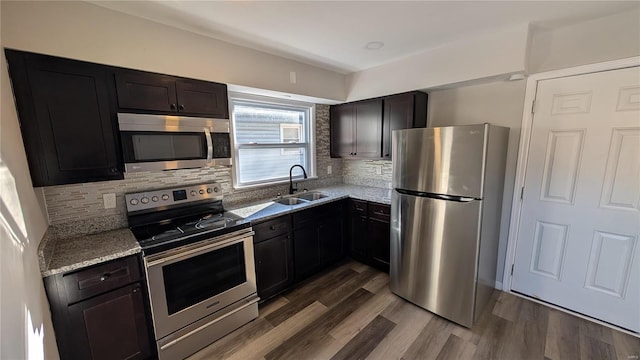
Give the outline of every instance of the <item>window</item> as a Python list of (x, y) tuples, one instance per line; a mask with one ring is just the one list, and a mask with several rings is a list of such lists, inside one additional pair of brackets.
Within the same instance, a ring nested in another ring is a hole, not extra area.
[[(280, 134), (281, 142), (286, 144), (289, 143), (300, 143), (302, 138), (302, 124), (280, 123)], [(282, 155), (296, 154), (300, 154), (301, 149), (297, 148), (292, 149), (284, 148), (280, 150)]]
[[(269, 98), (261, 98), (245, 95), (231, 95), (231, 104), (232, 122), (234, 138), (235, 160), (235, 172), (234, 187), (244, 187), (274, 183), (285, 181), (289, 179), (289, 170), (292, 165), (299, 164), (304, 167), (309, 177), (314, 176), (314, 166), (313, 117), (314, 105)], [(294, 176), (298, 178), (302, 177), (300, 169), (295, 169)]]

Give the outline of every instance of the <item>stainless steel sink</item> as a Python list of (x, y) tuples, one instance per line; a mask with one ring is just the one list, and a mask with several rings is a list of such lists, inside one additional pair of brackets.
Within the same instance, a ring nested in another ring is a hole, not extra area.
[(277, 203), (285, 205), (296, 205), (306, 203), (309, 201), (307, 200), (296, 197), (287, 197), (289, 198), (284, 198), (274, 201)]
[(307, 193), (301, 194), (297, 196), (298, 198), (303, 199), (309, 201), (313, 201), (328, 197), (329, 196), (318, 192), (311, 192)]

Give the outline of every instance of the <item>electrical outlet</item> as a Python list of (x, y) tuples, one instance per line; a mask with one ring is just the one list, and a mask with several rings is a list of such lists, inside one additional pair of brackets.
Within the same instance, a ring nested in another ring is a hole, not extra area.
[(290, 82), (291, 84), (295, 84), (297, 83), (297, 79), (296, 72), (294, 71), (290, 71)]
[(116, 198), (115, 193), (104, 193), (103, 196), (104, 208), (107, 209), (115, 208), (116, 206)]
[(327, 174), (330, 175), (332, 174), (332, 167), (333, 166), (329, 165), (327, 167)]
[(377, 175), (381, 175), (382, 173), (382, 166), (380, 165), (376, 165), (376, 173)]

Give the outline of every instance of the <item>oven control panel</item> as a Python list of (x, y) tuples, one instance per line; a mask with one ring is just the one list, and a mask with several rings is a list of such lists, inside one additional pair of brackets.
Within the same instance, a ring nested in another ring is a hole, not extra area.
[(135, 193), (125, 194), (125, 199), (128, 212), (132, 212), (157, 208), (203, 200), (222, 200), (222, 188), (220, 184), (216, 183), (207, 183), (205, 184), (193, 185), (184, 187), (155, 190)]

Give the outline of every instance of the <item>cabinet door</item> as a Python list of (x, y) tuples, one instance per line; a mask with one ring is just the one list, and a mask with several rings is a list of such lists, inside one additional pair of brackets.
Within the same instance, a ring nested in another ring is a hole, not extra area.
[(371, 100), (354, 103), (356, 124), (355, 129), (355, 149), (354, 156), (361, 158), (380, 158), (382, 145), (382, 99)]
[(401, 94), (399, 95), (391, 96), (384, 99), (383, 133), (383, 150), (382, 154), (384, 158), (391, 158), (392, 131), (411, 128), (413, 125), (413, 116), (414, 98), (412, 94)]
[(343, 104), (341, 105), (335, 105), (330, 108), (331, 157), (352, 157), (355, 151), (355, 131), (354, 108), (353, 104)]
[(349, 222), (349, 235), (350, 239), (349, 244), (349, 254), (355, 259), (366, 262), (368, 256), (366, 236), (367, 238), (367, 202), (358, 200), (350, 199), (349, 204), (348, 216)]
[(395, 130), (424, 127), (426, 126), (427, 108), (427, 94), (420, 92), (413, 92), (384, 97), (383, 131), (382, 156), (387, 159), (391, 159), (392, 133)]
[(294, 230), (294, 253), (295, 275), (296, 280), (300, 280), (309, 276), (319, 270), (322, 264), (321, 251), (317, 223), (314, 223)]
[(335, 262), (341, 259), (344, 255), (343, 229), (342, 214), (340, 211), (326, 217), (321, 223), (318, 229), (318, 232), (322, 248), (322, 260), (324, 266)]
[(61, 351), (61, 358), (88, 359), (145, 359), (151, 357), (151, 349), (144, 309), (142, 292), (139, 282), (114, 291), (71, 305), (68, 309), (70, 328), (68, 332), (69, 347)]
[(178, 105), (178, 109), (180, 113), (196, 115), (205, 115), (220, 118), (229, 118), (228, 111), (227, 86), (223, 84), (190, 79), (181, 79), (176, 81), (176, 86)]
[(258, 296), (263, 300), (265, 300), (286, 288), (293, 280), (293, 261), (292, 256), (291, 235), (288, 233), (254, 244), (254, 253), (256, 265), (257, 287)]
[[(10, 66), (16, 68), (12, 74), (25, 144), (34, 186), (56, 185), (105, 180), (122, 179), (122, 166), (119, 154), (116, 130), (115, 115), (112, 119), (112, 105), (109, 101), (109, 78), (105, 68), (99, 65), (39, 55), (12, 53), (7, 52)], [(28, 75), (28, 86), (25, 78), (21, 78), (19, 68), (25, 64)], [(32, 104), (32, 109), (25, 110), (26, 104)]]
[(138, 71), (121, 70), (115, 73), (118, 103), (120, 109), (129, 109), (133, 111), (140, 110), (150, 112), (156, 112), (169, 113), (177, 111), (176, 85), (176, 77)]
[(368, 223), (368, 236), (370, 255), (371, 260), (373, 265), (387, 272), (389, 271), (390, 247), (390, 222), (373, 218), (369, 218)]

